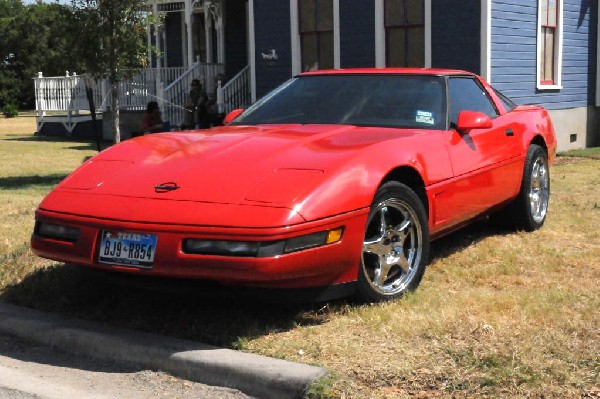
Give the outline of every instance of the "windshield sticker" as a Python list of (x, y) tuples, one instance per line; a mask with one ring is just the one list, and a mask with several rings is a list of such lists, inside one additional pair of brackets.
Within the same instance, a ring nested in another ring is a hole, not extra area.
[(431, 125), (435, 124), (433, 114), (434, 113), (425, 111), (417, 110), (416, 119), (415, 119), (417, 123), (422, 123)]

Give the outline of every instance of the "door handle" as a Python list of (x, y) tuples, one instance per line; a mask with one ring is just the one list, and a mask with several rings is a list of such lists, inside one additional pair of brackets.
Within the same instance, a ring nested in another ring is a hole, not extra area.
[(514, 132), (513, 130), (509, 128), (510, 129), (505, 129), (505, 134), (510, 137), (514, 136)]

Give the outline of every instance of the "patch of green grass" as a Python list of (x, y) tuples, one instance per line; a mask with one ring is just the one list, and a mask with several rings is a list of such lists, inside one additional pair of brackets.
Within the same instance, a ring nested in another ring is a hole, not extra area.
[(308, 388), (304, 395), (304, 399), (338, 399), (337, 391), (334, 387), (338, 380), (332, 372), (330, 374), (318, 379)]
[(579, 157), (595, 159), (600, 159), (600, 147), (591, 147), (591, 148), (572, 150), (567, 151), (558, 153), (558, 157)]

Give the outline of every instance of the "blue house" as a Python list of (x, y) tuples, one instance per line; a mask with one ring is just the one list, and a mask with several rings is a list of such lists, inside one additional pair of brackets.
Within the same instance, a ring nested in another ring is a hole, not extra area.
[[(463, 69), (480, 75), (518, 104), (540, 104), (549, 109), (556, 128), (559, 151), (600, 145), (600, 100), (598, 60), (599, 30), (598, 1), (588, 0), (259, 0), (152, 0), (153, 12), (162, 14), (164, 23), (148, 32), (148, 44), (158, 46), (161, 56), (152, 58), (152, 84), (146, 84), (156, 97), (165, 99), (164, 107), (174, 121), (181, 118), (180, 109), (172, 105), (184, 103), (190, 80), (198, 77), (208, 88), (215, 87), (218, 76), (225, 76), (220, 97), (223, 111), (247, 105), (296, 74), (314, 69), (400, 66)], [(123, 103), (144, 104), (147, 98), (134, 99), (135, 89), (123, 89), (128, 96)]]
[(297, 0), (284, 1), (249, 0), (251, 61), (253, 96), (261, 96), (277, 84), (300, 72), (313, 69), (335, 68), (403, 66), (462, 69), (479, 74), (519, 104), (540, 104), (549, 109), (555, 125), (560, 150), (600, 145), (600, 132), (598, 128), (598, 54), (598, 2), (589, 0)]

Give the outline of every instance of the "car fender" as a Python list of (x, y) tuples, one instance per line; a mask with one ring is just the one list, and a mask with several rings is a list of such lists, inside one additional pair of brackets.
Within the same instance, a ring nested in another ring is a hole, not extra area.
[(425, 190), (429, 185), (450, 179), (453, 175), (449, 157), (443, 141), (444, 132), (436, 132), (432, 131), (419, 136), (378, 143), (365, 150), (351, 154), (346, 159), (334, 169), (325, 172), (322, 179), (310, 190), (308, 194), (293, 205), (294, 209), (307, 220), (313, 220), (359, 209), (366, 209), (370, 207), (377, 189), (386, 181), (399, 175), (394, 173), (401, 168), (409, 168), (418, 174), (423, 183)]

